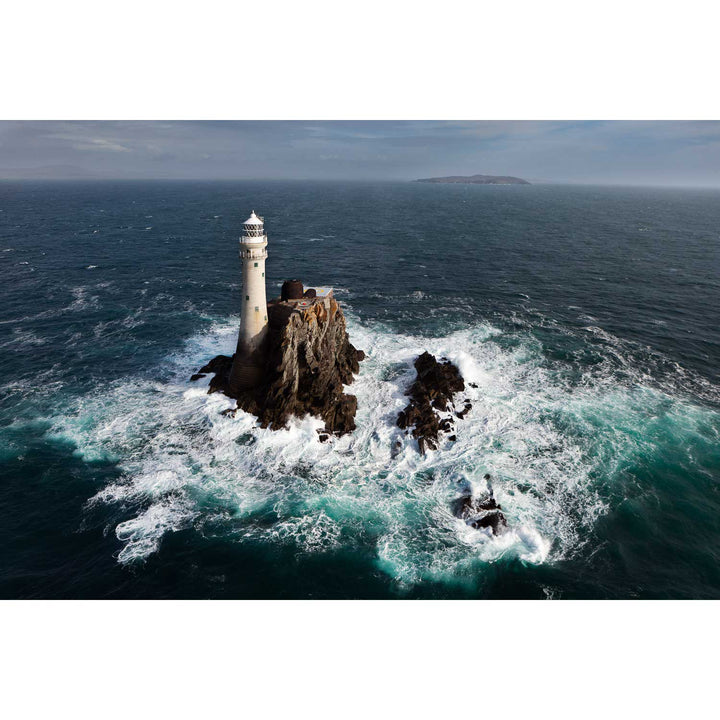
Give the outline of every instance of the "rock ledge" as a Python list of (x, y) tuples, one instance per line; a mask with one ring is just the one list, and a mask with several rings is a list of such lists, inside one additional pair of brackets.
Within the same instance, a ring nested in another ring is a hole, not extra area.
[(344, 385), (351, 384), (365, 354), (350, 343), (342, 310), (334, 298), (330, 296), (303, 306), (277, 298), (268, 304), (268, 331), (255, 359), (260, 369), (260, 380), (254, 388), (231, 393), (230, 380), (234, 357), (219, 355), (198, 371), (197, 376), (214, 373), (208, 392), (221, 392), (237, 400), (237, 407), (258, 416), (262, 427), (277, 429), (285, 427), (291, 416), (302, 417), (309, 414), (322, 418), (325, 423), (324, 433), (340, 435), (355, 430), (356, 396), (344, 393)]
[[(426, 449), (436, 449), (440, 433), (451, 433), (454, 427), (452, 414), (443, 418), (441, 414), (454, 411), (453, 395), (465, 389), (465, 384), (458, 368), (446, 358), (439, 361), (426, 351), (415, 360), (414, 366), (417, 372), (416, 379), (407, 391), (411, 402), (398, 414), (397, 425), (401, 428), (412, 432), (412, 436), (417, 439), (420, 452), (424, 454)], [(463, 409), (454, 413), (456, 417), (463, 418), (471, 409), (471, 404), (467, 398), (463, 400)], [(451, 435), (449, 439), (454, 440), (455, 436)]]

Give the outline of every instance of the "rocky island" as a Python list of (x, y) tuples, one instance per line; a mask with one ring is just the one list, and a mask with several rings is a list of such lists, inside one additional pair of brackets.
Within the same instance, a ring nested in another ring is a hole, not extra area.
[[(407, 391), (411, 402), (398, 414), (397, 425), (418, 440), (418, 447), (421, 454), (425, 454), (426, 449), (436, 449), (440, 433), (452, 433), (454, 426), (454, 417), (463, 418), (471, 408), (471, 404), (467, 398), (463, 400), (463, 410), (454, 411), (453, 396), (466, 388), (458, 367), (445, 358), (440, 362), (429, 352), (425, 352), (415, 360), (414, 366), (417, 372), (416, 379)], [(453, 441), (457, 438), (453, 433), (448, 439)]]
[(482, 496), (474, 497), (469, 489), (462, 495), (453, 501), (451, 509), (455, 516), (465, 521), (467, 525), (477, 530), (489, 528), (494, 535), (502, 534), (508, 526), (507, 521), (500, 505), (495, 501), (490, 474), (485, 474), (486, 490)]
[[(450, 442), (456, 441), (455, 424), (457, 420), (462, 420), (473, 408), (467, 396), (457, 404), (455, 397), (465, 389), (465, 383), (458, 367), (446, 358), (437, 359), (426, 351), (415, 359), (416, 378), (406, 392), (410, 399), (409, 404), (398, 414), (397, 425), (417, 439), (419, 452), (424, 455), (428, 449), (438, 450), (439, 438), (444, 434)], [(478, 497), (474, 496), (471, 488), (466, 486), (465, 491), (450, 504), (453, 515), (477, 530), (489, 529), (492, 534), (499, 535), (507, 528), (507, 522), (500, 505), (495, 501), (490, 475), (485, 474), (486, 491)]]
[(224, 355), (217, 356), (199, 370), (194, 379), (213, 373), (208, 392), (222, 392), (237, 401), (236, 407), (257, 416), (262, 427), (277, 429), (285, 427), (291, 416), (301, 417), (310, 414), (321, 418), (326, 423), (320, 439), (327, 440), (330, 433), (340, 435), (355, 430), (356, 396), (344, 393), (344, 385), (351, 384), (365, 354), (350, 343), (342, 310), (330, 291), (319, 297), (315, 288), (304, 290), (301, 282), (294, 280), (283, 283), (281, 296), (267, 303), (268, 328), (252, 359), (252, 367), (259, 371), (251, 387), (235, 380), (247, 370), (242, 360), (242, 347), (232, 357)]
[(280, 297), (267, 302), (265, 276), (268, 240), (264, 227), (264, 219), (253, 211), (245, 223), (239, 251), (242, 267), (242, 286), (241, 321), (236, 350), (232, 356), (222, 355), (215, 357), (191, 377), (193, 381), (213, 372), (209, 393), (222, 392), (237, 401), (236, 406), (225, 411), (232, 414), (239, 408), (257, 416), (262, 427), (277, 429), (285, 427), (291, 416), (301, 417), (310, 414), (323, 419), (326, 424), (319, 440), (328, 440), (330, 433), (341, 435), (353, 430), (357, 401), (355, 396), (344, 393), (344, 385), (351, 383), (365, 354), (355, 349), (349, 341), (344, 316), (334, 297), (332, 288), (306, 288), (299, 280), (288, 280), (283, 283)]
[(419, 179), (415, 182), (446, 184), (467, 184), (500, 185), (530, 185), (531, 183), (526, 180), (517, 177), (509, 176), (498, 176), (477, 174), (470, 176), (450, 176)]
[[(222, 413), (234, 415), (239, 409), (255, 415), (263, 428), (278, 430), (286, 427), (290, 418), (310, 415), (322, 419), (324, 426), (318, 433), (320, 442), (328, 441), (331, 435), (342, 435), (354, 431), (357, 397), (344, 392), (345, 386), (352, 383), (365, 355), (350, 343), (344, 315), (330, 287), (305, 287), (300, 280), (286, 280), (282, 285), (280, 296), (266, 302), (265, 269), (267, 238), (264, 232), (264, 220), (254, 213), (244, 223), (246, 235), (240, 239), (240, 255), (243, 265), (243, 297), (240, 328), (236, 350), (233, 355), (217, 355), (197, 371), (189, 380), (196, 381), (212, 373), (208, 393), (221, 392), (237, 402)], [(427, 351), (414, 361), (417, 376), (406, 392), (410, 403), (398, 414), (397, 425), (416, 440), (421, 454), (437, 449), (442, 434), (451, 442), (456, 441), (455, 422), (464, 418), (472, 407), (467, 396), (460, 401), (461, 409), (456, 404), (456, 396), (465, 389), (465, 382), (457, 366), (443, 357), (439, 361)], [(470, 488), (454, 501), (451, 509), (454, 515), (475, 529), (500, 534), (508, 524), (496, 501), (487, 475), (487, 491), (483, 497), (475, 498)]]

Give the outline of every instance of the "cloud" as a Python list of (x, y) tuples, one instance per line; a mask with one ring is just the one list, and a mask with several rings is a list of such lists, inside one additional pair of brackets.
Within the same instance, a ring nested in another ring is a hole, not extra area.
[(65, 135), (52, 135), (47, 137), (62, 140), (67, 140), (71, 142), (71, 147), (76, 150), (85, 151), (85, 150), (96, 151), (123, 152), (131, 152), (130, 148), (117, 142), (103, 138), (81, 137), (76, 137)]
[(485, 173), (518, 175), (535, 181), (720, 186), (720, 122), (537, 121), (321, 121), (135, 121), (109, 122), (79, 121), (45, 122), (0, 122), (0, 177), (37, 176), (38, 172), (64, 177), (62, 168), (73, 167), (72, 176), (116, 178), (319, 179), (369, 179), (405, 180), (433, 175)]

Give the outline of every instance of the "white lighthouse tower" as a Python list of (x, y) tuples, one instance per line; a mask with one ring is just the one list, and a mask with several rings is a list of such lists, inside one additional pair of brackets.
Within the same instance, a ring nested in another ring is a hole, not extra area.
[(264, 220), (253, 212), (244, 223), (244, 236), (240, 238), (240, 254), (242, 269), (242, 298), (241, 323), (238, 350), (244, 354), (250, 354), (258, 347), (266, 330), (268, 321), (265, 282), (265, 261), (267, 257), (267, 237), (264, 231)]

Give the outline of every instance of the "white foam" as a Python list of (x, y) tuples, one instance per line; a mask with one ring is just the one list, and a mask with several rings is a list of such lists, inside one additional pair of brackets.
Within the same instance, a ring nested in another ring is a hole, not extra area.
[(163, 501), (154, 504), (136, 517), (119, 524), (116, 529), (116, 535), (125, 544), (118, 556), (118, 560), (123, 563), (145, 558), (158, 549), (162, 536), (169, 531), (176, 531), (188, 525), (198, 513), (190, 509), (182, 502), (172, 499)]
[(12, 329), (12, 336), (7, 340), (0, 343), (0, 348), (10, 347), (15, 348), (44, 345), (47, 343), (47, 339), (39, 336), (35, 333), (31, 331), (16, 327)]
[[(186, 379), (204, 362), (218, 353), (231, 354), (236, 340), (237, 319), (225, 321), (190, 339), (181, 353), (166, 359), (169, 382), (125, 381), (80, 402), (73, 412), (54, 418), (52, 432), (72, 441), (85, 459), (117, 459), (124, 476), (100, 490), (90, 503), (130, 504), (144, 509), (117, 526), (116, 535), (125, 544), (118, 561), (134, 563), (159, 549), (163, 535), (192, 525), (200, 531), (212, 518), (214, 532), (225, 533), (229, 541), (289, 543), (303, 553), (330, 552), (345, 544), (373, 542), (379, 567), (403, 584), (432, 579), (461, 582), (476, 575), (481, 564), (512, 558), (525, 563), (552, 562), (572, 555), (586, 542), (593, 524), (607, 508), (598, 491), (598, 476), (607, 481), (636, 450), (637, 427), (669, 399), (659, 391), (646, 388), (613, 388), (591, 378), (570, 390), (564, 378), (547, 368), (538, 344), (528, 339), (513, 349), (503, 348), (499, 329), (481, 323), (445, 337), (431, 338), (391, 333), (380, 325), (363, 325), (348, 314), (352, 342), (368, 354), (350, 391), (358, 396), (357, 431), (321, 444), (316, 435), (323, 422), (311, 417), (293, 420), (285, 431), (262, 430), (253, 416), (239, 411), (234, 418), (220, 413), (234, 403), (220, 394), (206, 395), (209, 377), (190, 384)], [(424, 350), (455, 361), (469, 384), (458, 400), (468, 397), (474, 406), (467, 417), (456, 422), (457, 442), (445, 441), (440, 451), (419, 455), (416, 442), (403, 434), (394, 422), (407, 401), (404, 391), (414, 376), (413, 359)], [(450, 502), (465, 488), (481, 494), (488, 471), (492, 475), (495, 495), (509, 521), (509, 531), (498, 537), (471, 528), (450, 513)]]

